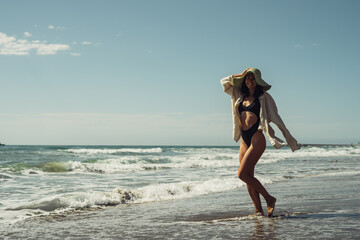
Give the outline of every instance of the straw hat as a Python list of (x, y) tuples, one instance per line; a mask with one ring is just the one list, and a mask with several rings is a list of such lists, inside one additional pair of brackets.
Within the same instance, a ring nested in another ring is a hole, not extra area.
[(232, 82), (234, 87), (237, 88), (241, 88), (247, 74), (249, 73), (253, 73), (257, 84), (258, 85), (262, 87), (263, 91), (266, 91), (270, 89), (271, 87), (271, 85), (270, 85), (264, 81), (261, 77), (261, 73), (259, 69), (255, 68), (247, 68), (240, 76), (236, 77), (233, 77)]

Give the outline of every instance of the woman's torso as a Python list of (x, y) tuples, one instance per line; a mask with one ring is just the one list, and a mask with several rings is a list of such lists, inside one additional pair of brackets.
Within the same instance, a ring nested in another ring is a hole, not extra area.
[(259, 121), (260, 107), (260, 103), (258, 98), (245, 98), (239, 103), (238, 107), (239, 113), (240, 114), (241, 128), (242, 131), (245, 131), (249, 129), (255, 124)]

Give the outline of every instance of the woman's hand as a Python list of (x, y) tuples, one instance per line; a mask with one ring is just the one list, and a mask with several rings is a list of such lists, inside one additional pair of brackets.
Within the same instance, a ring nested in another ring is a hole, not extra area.
[(233, 74), (232, 76), (233, 78), (240, 77), (244, 76), (246, 73), (249, 68), (250, 70), (250, 67), (248, 67), (248, 68), (244, 70), (241, 74)]

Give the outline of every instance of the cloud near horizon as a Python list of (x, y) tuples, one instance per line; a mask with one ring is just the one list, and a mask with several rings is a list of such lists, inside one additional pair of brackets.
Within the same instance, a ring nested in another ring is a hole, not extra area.
[(31, 37), (32, 36), (31, 33), (27, 32), (24, 32), (24, 36), (27, 37)]
[[(29, 41), (26, 39), (17, 39), (12, 36), (7, 36), (7, 34), (0, 32), (0, 55), (29, 55), (32, 50), (36, 50), (36, 55), (52, 55), (56, 54), (60, 51), (68, 50), (71, 47), (67, 44), (48, 44), (44, 41), (35, 40)], [(27, 35), (29, 34), (31, 33), (27, 33)]]

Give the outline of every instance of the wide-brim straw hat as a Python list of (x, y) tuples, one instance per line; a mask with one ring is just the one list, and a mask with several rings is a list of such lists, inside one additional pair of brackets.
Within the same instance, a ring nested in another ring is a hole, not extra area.
[(263, 91), (267, 91), (272, 87), (262, 79), (260, 70), (256, 68), (248, 68), (241, 76), (237, 77), (233, 77), (232, 83), (235, 88), (241, 88), (247, 74), (249, 73), (253, 73), (257, 84), (258, 85), (262, 87)]

